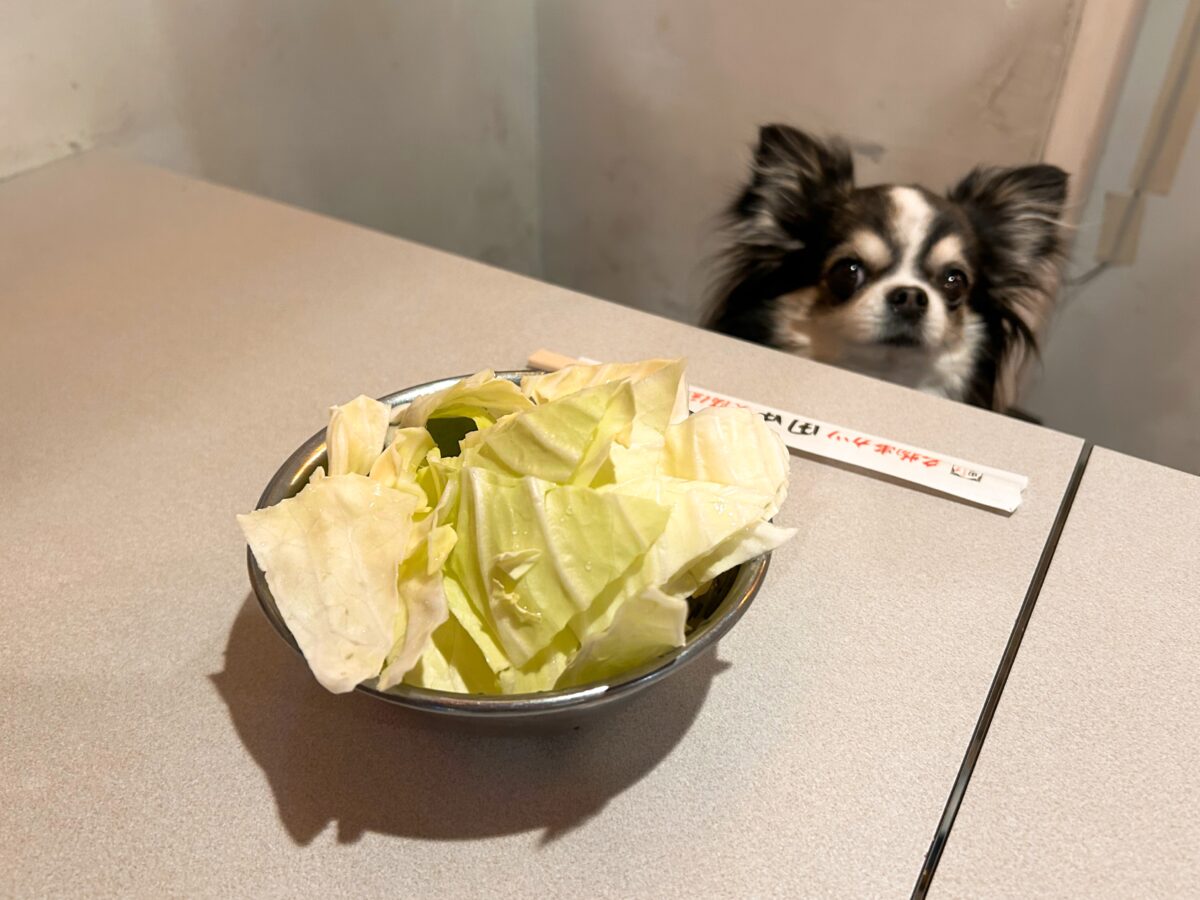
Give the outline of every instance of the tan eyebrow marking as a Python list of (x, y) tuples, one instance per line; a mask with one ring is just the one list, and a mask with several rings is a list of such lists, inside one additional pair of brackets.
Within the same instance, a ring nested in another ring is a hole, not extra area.
[(944, 268), (953, 266), (967, 270), (962, 241), (959, 236), (951, 234), (942, 238), (931, 248), (926, 256), (926, 267), (932, 272), (938, 272)]
[(853, 233), (849, 239), (828, 256), (829, 265), (849, 255), (857, 256), (866, 264), (868, 268), (877, 272), (888, 268), (892, 262), (892, 253), (887, 243), (877, 233), (864, 229)]

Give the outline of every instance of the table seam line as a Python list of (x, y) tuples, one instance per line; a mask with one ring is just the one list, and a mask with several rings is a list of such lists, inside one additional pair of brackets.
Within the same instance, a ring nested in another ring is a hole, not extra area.
[(925, 858), (912, 895), (912, 900), (923, 900), (927, 895), (977, 762), (1026, 630), (1071, 512), (1078, 489), (1087, 468), (1095, 444), (1085, 440), (1054, 519), (989, 689)]

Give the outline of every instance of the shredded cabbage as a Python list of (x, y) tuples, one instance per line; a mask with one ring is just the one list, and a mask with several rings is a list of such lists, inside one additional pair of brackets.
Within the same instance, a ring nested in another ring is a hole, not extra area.
[[(689, 418), (683, 360), (651, 360), (639, 363), (575, 367), (523, 379), (520, 388), (486, 370), (397, 411), (364, 396), (333, 409), (327, 433), (329, 476), (320, 470), (297, 496), (238, 519), (286, 622), (319, 682), (333, 692), (346, 692), (365, 682), (385, 691), (401, 683), (460, 693), (529, 693), (587, 683), (637, 666), (686, 641), (687, 598), (722, 572), (781, 545), (794, 532), (770, 523), (786, 496), (789, 460), (781, 441), (752, 412), (714, 408)], [(433, 425), (466, 422), (450, 441)]]

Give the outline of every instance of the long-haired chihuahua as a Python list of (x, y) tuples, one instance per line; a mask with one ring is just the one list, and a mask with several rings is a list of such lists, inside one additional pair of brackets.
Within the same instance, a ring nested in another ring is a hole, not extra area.
[(1065, 252), (1064, 227), (1060, 221), (1067, 190), (1067, 174), (1051, 165), (976, 169), (942, 197), (918, 186), (855, 186), (850, 149), (840, 140), (821, 141), (786, 125), (762, 127), (749, 181), (727, 213), (731, 243), (724, 255), (725, 269), (707, 325), (715, 330), (956, 400), (1003, 411), (1010, 407), (1017, 368), (1037, 349), (1036, 334), (1049, 317), (1057, 293)]

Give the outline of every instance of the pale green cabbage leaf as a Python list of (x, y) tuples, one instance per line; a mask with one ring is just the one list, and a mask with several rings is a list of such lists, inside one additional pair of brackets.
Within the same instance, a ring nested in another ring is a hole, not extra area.
[(669, 511), (653, 500), (568, 485), (556, 485), (531, 476), (517, 478), (468, 466), (460, 472), (459, 507), (456, 529), (459, 538), (448, 564), (448, 573), (458, 578), (478, 623), (464, 624), (469, 630), (481, 628), (492, 636), (512, 665), (523, 666), (550, 644), (576, 614), (590, 607), (595, 598), (643, 555), (665, 527)]
[(428, 455), (435, 449), (433, 440), (424, 428), (403, 428), (395, 431), (391, 442), (384, 451), (375, 458), (368, 470), (369, 477), (390, 487), (404, 489), (416, 485), (418, 468), (428, 463)]
[(349, 403), (331, 408), (331, 417), (326, 432), (328, 475), (335, 476), (352, 473), (366, 475), (383, 448), (386, 439), (391, 411), (387, 405), (364, 395), (360, 395)]
[(746, 409), (725, 407), (706, 409), (666, 429), (664, 451), (660, 469), (661, 474), (678, 478), (732, 485), (769, 495), (771, 499), (765, 510), (766, 518), (772, 517), (785, 500), (788, 481), (789, 461), (786, 447), (758, 415)]
[(636, 411), (632, 385), (626, 380), (593, 386), (540, 405), (527, 412), (506, 417), (493, 427), (470, 436), (463, 444), (463, 464), (516, 477), (529, 475), (556, 484), (590, 484), (605, 462), (614, 440), (627, 442)]
[(637, 422), (647, 429), (661, 433), (668, 425), (684, 421), (688, 416), (688, 392), (684, 374), (686, 363), (681, 359), (654, 359), (641, 362), (623, 364), (575, 365), (553, 372), (522, 377), (521, 391), (540, 405), (587, 388), (616, 381), (630, 381), (634, 389)]
[(332, 692), (341, 693), (378, 674), (395, 642), (395, 620), (401, 609), (396, 573), (408, 550), (416, 503), (413, 497), (357, 474), (313, 478), (297, 496), (237, 518), (268, 583), (282, 616), (319, 682)]
[(423, 427), (430, 418), (449, 418), (460, 417), (473, 419), (479, 428), (487, 428), (505, 415), (530, 410), (534, 406), (515, 384), (504, 379), (498, 379), (491, 370), (484, 370), (441, 391), (414, 400), (396, 414), (400, 427)]
[(564, 670), (556, 686), (562, 688), (582, 684), (616, 675), (642, 664), (675, 647), (682, 646), (685, 640), (685, 626), (688, 615), (688, 604), (684, 597), (668, 594), (655, 587), (649, 587), (624, 602), (618, 607), (608, 628), (586, 639)]
[(770, 502), (770, 496), (727, 485), (662, 476), (601, 488), (600, 492), (649, 499), (670, 510), (666, 528), (637, 565), (622, 581), (620, 591), (582, 612), (572, 620), (571, 627), (581, 641), (607, 628), (620, 604), (651, 586), (687, 594), (699, 584), (688, 570), (708, 553), (761, 519), (764, 506)]

